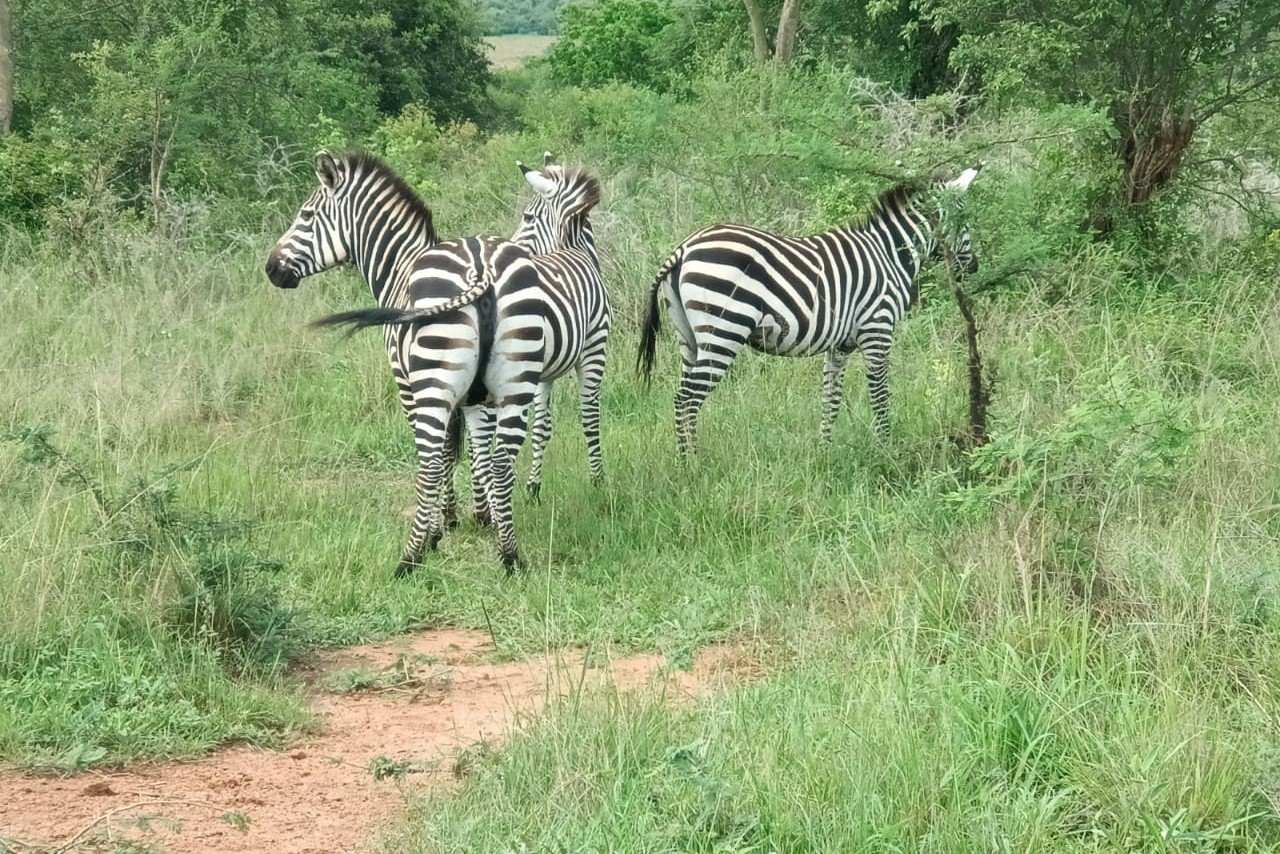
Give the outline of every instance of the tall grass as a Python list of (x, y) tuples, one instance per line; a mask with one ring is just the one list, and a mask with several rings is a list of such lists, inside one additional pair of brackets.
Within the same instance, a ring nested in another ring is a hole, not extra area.
[(619, 317), (603, 399), (606, 485), (591, 487), (572, 394), (559, 393), (542, 502), (516, 501), (529, 575), (504, 581), (489, 534), (466, 521), (411, 580), (391, 580), (412, 497), (413, 449), (376, 335), (347, 339), (307, 331), (304, 320), (369, 300), (353, 274), (333, 273), (279, 293), (259, 265), (295, 199), (255, 237), (182, 245), (115, 229), (88, 246), (13, 245), (0, 260), (0, 366), (0, 683), (0, 752), (13, 761), (71, 767), (138, 756), (189, 753), (232, 738), (272, 742), (307, 722), (281, 671), (291, 653), (310, 644), (344, 643), (443, 622), (491, 627), (501, 657), (572, 644), (660, 650), (679, 662), (709, 640), (741, 639), (770, 675), (687, 708), (611, 695), (559, 705), (495, 756), (480, 760), (460, 792), (425, 802), (383, 842), (389, 850), (1264, 851), (1279, 845), (1277, 612), (1280, 302), (1252, 246), (1189, 254), (1195, 262), (1159, 275), (1123, 252), (1036, 231), (1070, 219), (1058, 206), (1069, 156), (1036, 174), (1023, 156), (993, 166), (974, 187), (975, 233), (986, 264), (1030, 269), (980, 298), (983, 344), (998, 379), (991, 448), (966, 458), (945, 438), (965, 417), (960, 321), (936, 280), (894, 341), (891, 443), (876, 442), (856, 366), (831, 451), (817, 450), (820, 364), (744, 354), (704, 411), (698, 460), (677, 465), (671, 426), (676, 344), (664, 336), (654, 387), (641, 387), (630, 370), (639, 307), (659, 261), (691, 229), (720, 218), (797, 231), (824, 225), (864, 197), (857, 164), (886, 155), (825, 145), (799, 117), (818, 115), (843, 132), (882, 140), (882, 120), (848, 107), (841, 85), (746, 93), (715, 79), (691, 102), (622, 89), (547, 94), (524, 116), (525, 130), (480, 141), (459, 129), (402, 158), (427, 176), (442, 233), (511, 231), (524, 187), (513, 164), (549, 147), (604, 174), (606, 198), (595, 223)]

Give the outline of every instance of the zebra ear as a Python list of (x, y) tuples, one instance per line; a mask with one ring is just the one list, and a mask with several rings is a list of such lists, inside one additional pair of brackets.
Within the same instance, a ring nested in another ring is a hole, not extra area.
[(538, 192), (543, 195), (551, 195), (555, 189), (555, 184), (540, 172), (526, 167), (522, 164), (520, 164), (525, 178), (530, 185)]
[(335, 190), (338, 183), (339, 171), (336, 160), (327, 150), (321, 150), (315, 155), (314, 164), (317, 177), (323, 186), (331, 190)]
[(978, 168), (970, 168), (963, 171), (960, 176), (947, 183), (948, 187), (962, 191), (966, 190), (978, 174), (983, 164), (979, 164)]
[(517, 159), (516, 163), (522, 174), (522, 175), (526, 175), (532, 170), (521, 161)]
[(555, 159), (553, 154), (549, 151), (544, 151), (544, 168), (548, 166), (555, 165)]

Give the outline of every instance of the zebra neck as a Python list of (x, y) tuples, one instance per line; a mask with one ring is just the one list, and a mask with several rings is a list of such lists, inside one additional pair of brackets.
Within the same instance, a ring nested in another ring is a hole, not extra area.
[(598, 260), (590, 223), (584, 219), (575, 218), (569, 220), (564, 223), (560, 237), (560, 248), (569, 249), (580, 251), (586, 254), (598, 264)]
[(932, 236), (932, 227), (927, 218), (918, 211), (912, 203), (908, 202), (903, 205), (884, 208), (858, 231), (873, 235), (884, 244), (891, 259), (896, 259), (906, 281), (912, 281), (918, 274), (925, 258), (929, 253)]
[(364, 276), (377, 303), (382, 306), (399, 307), (406, 301), (406, 283), (414, 261), (431, 246), (429, 241), (404, 235), (392, 235), (369, 241), (357, 255), (354, 263)]

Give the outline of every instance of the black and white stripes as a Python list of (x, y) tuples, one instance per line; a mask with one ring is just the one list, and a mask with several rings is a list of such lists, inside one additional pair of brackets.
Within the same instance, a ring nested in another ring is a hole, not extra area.
[(496, 237), (438, 242), (428, 207), (383, 163), (365, 154), (331, 155), (322, 151), (315, 160), (319, 185), (271, 251), (266, 270), (271, 281), (279, 287), (295, 288), (301, 279), (347, 261), (362, 271), (378, 303), (378, 308), (345, 312), (319, 321), (322, 325), (382, 326), (401, 402), (414, 432), (419, 461), (416, 512), (397, 572), (400, 576), (414, 569), (425, 550), (434, 548), (453, 512), (452, 476), (459, 432), (455, 409), (462, 408), (470, 431), (496, 438), (478, 503), (486, 506), (497, 529), (502, 560), (509, 570), (520, 562), (511, 511), (515, 458), (527, 431), (527, 412), (543, 376), (546, 324), (538, 276), (525, 249)]
[[(825, 354), (820, 441), (828, 442), (841, 403), (843, 373), (848, 356), (856, 349), (863, 353), (876, 430), (882, 437), (888, 434), (887, 364), (893, 330), (911, 305), (915, 278), (926, 260), (948, 253), (958, 272), (968, 274), (977, 269), (967, 228), (953, 221), (944, 223), (936, 192), (945, 188), (964, 191), (978, 172), (972, 168), (953, 181), (921, 187), (901, 185), (881, 195), (865, 222), (803, 238), (786, 237), (744, 226), (721, 224), (702, 229), (681, 243), (662, 266), (650, 292), (638, 362), (646, 377), (653, 370), (660, 320), (659, 291), (664, 298), (680, 341), (682, 372), (675, 402), (677, 445), (682, 456), (695, 449), (697, 414), (744, 345), (768, 354), (795, 356)], [(946, 247), (939, 239), (950, 234)]]
[[(612, 313), (588, 216), (600, 202), (600, 181), (585, 172), (564, 170), (547, 154), (541, 170), (519, 166), (536, 193), (511, 241), (489, 236), (439, 242), (428, 207), (385, 165), (369, 155), (320, 153), (315, 160), (319, 185), (269, 255), (266, 274), (280, 288), (294, 288), (303, 278), (347, 262), (362, 271), (378, 307), (340, 313), (318, 320), (319, 325), (381, 326), (399, 396), (415, 437), (418, 458), (417, 507), (396, 574), (409, 573), (457, 518), (452, 481), (464, 419), (470, 443), (476, 516), (496, 526), (502, 559), (509, 570), (520, 563), (512, 516), (515, 459), (533, 419), (533, 452), (528, 487), (535, 497), (540, 491), (543, 454), (551, 433), (550, 397), (553, 381), (575, 370), (592, 481), (603, 478), (599, 404)], [(844, 368), (853, 349), (863, 352), (876, 431), (888, 435), (887, 363), (893, 332), (913, 301), (916, 277), (926, 261), (945, 256), (958, 274), (970, 274), (977, 264), (958, 198), (979, 172), (972, 168), (953, 181), (899, 186), (879, 196), (864, 222), (803, 238), (786, 237), (746, 226), (718, 224), (694, 233), (667, 258), (650, 290), (638, 359), (645, 376), (653, 372), (663, 297), (680, 342), (682, 369), (675, 404), (677, 443), (682, 456), (695, 449), (698, 412), (744, 346), (779, 356), (825, 355), (820, 441), (828, 443), (841, 405)]]
[(605, 370), (607, 341), (611, 322), (609, 297), (603, 283), (589, 215), (600, 199), (600, 182), (584, 171), (568, 172), (546, 152), (542, 171), (517, 164), (538, 195), (525, 209), (521, 224), (512, 240), (530, 250), (546, 296), (548, 328), (546, 367), (535, 401), (535, 413), (532, 420), (532, 459), (527, 489), (535, 496), (540, 492), (543, 454), (551, 434), (550, 398), (553, 381), (574, 369), (578, 380), (579, 404), (592, 481), (598, 483), (603, 477), (600, 431), (600, 392)]

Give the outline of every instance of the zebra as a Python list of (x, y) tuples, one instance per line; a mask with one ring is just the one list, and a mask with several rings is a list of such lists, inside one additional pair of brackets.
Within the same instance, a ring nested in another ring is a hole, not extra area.
[(481, 236), (441, 242), (435, 233), (431, 210), (403, 180), (375, 156), (360, 152), (332, 154), (321, 150), (314, 160), (319, 185), (270, 252), (265, 273), (276, 287), (296, 288), (301, 279), (347, 262), (362, 272), (379, 307), (336, 313), (313, 322), (322, 326), (381, 326), (400, 400), (415, 436), (418, 461), (416, 509), (408, 539), (395, 573), (400, 578), (415, 570), (425, 550), (434, 550), (446, 525), (454, 522), (452, 475), (460, 439), (459, 408), (471, 434), (496, 435), (496, 450), (488, 457), (482, 494), (476, 501), (492, 514), (502, 561), (509, 573), (521, 566), (511, 510), (515, 458), (527, 434), (527, 413), (541, 379), (547, 329), (538, 274), (526, 250), (502, 238)]
[(604, 476), (600, 438), (600, 392), (605, 370), (607, 341), (611, 323), (611, 306), (604, 286), (589, 216), (602, 197), (599, 179), (583, 171), (569, 172), (555, 162), (551, 152), (545, 152), (543, 170), (535, 170), (518, 161), (517, 166), (537, 194), (523, 212), (521, 224), (511, 239), (534, 253), (533, 263), (540, 276), (549, 309), (546, 366), (535, 400), (531, 431), (532, 458), (527, 490), (535, 499), (540, 494), (542, 458), (551, 434), (550, 398), (553, 381), (573, 369), (578, 377), (579, 403), (592, 483), (599, 484)]
[(681, 243), (662, 265), (650, 291), (636, 365), (647, 379), (652, 373), (660, 322), (658, 296), (660, 289), (681, 343), (681, 380), (675, 398), (675, 421), (678, 453), (685, 458), (696, 449), (696, 420), (704, 402), (744, 346), (773, 355), (806, 356), (825, 352), (820, 444), (827, 447), (841, 405), (844, 368), (852, 350), (862, 350), (876, 434), (886, 440), (889, 434), (887, 364), (893, 330), (912, 304), (916, 278), (923, 264), (945, 254), (957, 275), (975, 274), (978, 264), (967, 227), (955, 221), (962, 209), (959, 194), (952, 213), (943, 213), (940, 192), (963, 193), (982, 167), (967, 169), (955, 180), (900, 184), (879, 195), (865, 221), (804, 238), (785, 237), (747, 226), (720, 224), (701, 229)]

